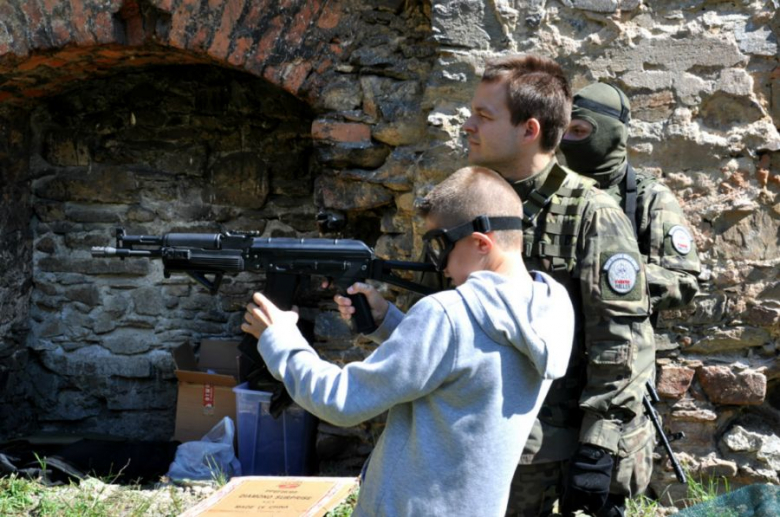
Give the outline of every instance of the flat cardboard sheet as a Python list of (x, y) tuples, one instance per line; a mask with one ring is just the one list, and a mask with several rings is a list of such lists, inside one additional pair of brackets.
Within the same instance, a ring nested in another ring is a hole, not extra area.
[(253, 516), (276, 517), (322, 517), (329, 511), (337, 507), (358, 485), (358, 478), (332, 477), (295, 477), (247, 476), (233, 478), (229, 483), (210, 497), (184, 513), (179, 517), (242, 517)]

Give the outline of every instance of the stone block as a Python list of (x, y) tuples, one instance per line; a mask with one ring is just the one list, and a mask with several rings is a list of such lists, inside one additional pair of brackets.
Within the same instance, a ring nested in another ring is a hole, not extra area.
[(363, 94), (359, 83), (351, 77), (338, 77), (333, 80), (328, 82), (321, 92), (321, 97), (319, 101), (324, 109), (332, 111), (345, 111), (357, 108), (363, 103)]
[(313, 121), (311, 130), (312, 136), (315, 140), (322, 140), (330, 142), (353, 143), (365, 143), (370, 142), (371, 136), (371, 130), (369, 125), (360, 123), (340, 122), (331, 121), (323, 119)]
[(63, 167), (74, 166), (86, 166), (90, 165), (91, 159), (89, 148), (87, 144), (76, 137), (73, 132), (59, 131), (52, 131), (47, 134), (44, 141), (43, 157), (52, 165)]
[(378, 256), (390, 259), (409, 259), (413, 251), (413, 240), (411, 234), (390, 235), (386, 234), (379, 237), (375, 249)]
[(101, 410), (101, 403), (94, 395), (78, 390), (65, 390), (59, 392), (57, 396), (57, 403), (39, 412), (38, 417), (41, 421), (62, 421), (60, 420), (72, 421), (81, 420), (88, 417), (100, 414)]
[(63, 292), (64, 296), (70, 300), (82, 303), (90, 307), (96, 307), (101, 301), (102, 297), (99, 288), (94, 285), (87, 285), (85, 286), (75, 286), (64, 289)]
[(689, 347), (685, 348), (685, 352), (704, 353), (713, 353), (744, 349), (762, 346), (770, 340), (770, 336), (766, 330), (760, 328), (748, 327), (733, 327), (724, 329), (712, 328), (709, 335), (695, 342)]
[(134, 355), (130, 356), (114, 355), (108, 350), (98, 345), (91, 345), (81, 347), (67, 354), (62, 348), (42, 352), (40, 356), (41, 360), (46, 367), (65, 376), (114, 376), (133, 378), (148, 378), (150, 373), (150, 359), (144, 355)]
[(690, 386), (696, 371), (694, 369), (672, 365), (665, 365), (660, 368), (656, 385), (659, 396), (667, 398), (679, 398), (683, 396)]
[(734, 35), (738, 43), (740, 50), (746, 54), (764, 56), (777, 57), (778, 53), (778, 42), (777, 37), (772, 31), (770, 27), (765, 25), (758, 25), (750, 21), (745, 24), (737, 24), (734, 28)]
[[(492, 34), (486, 32), (485, 13), (485, 3), (479, 0), (450, 0), (432, 3), (432, 30), (434, 39), (442, 45), (474, 49), (485, 49), (489, 48)], [(493, 30), (500, 31), (499, 27), (494, 27)]]
[(378, 144), (367, 142), (359, 143), (344, 143), (334, 144), (321, 143), (314, 149), (319, 160), (324, 164), (337, 168), (349, 168), (353, 167), (358, 168), (375, 169), (381, 166), (385, 161), (390, 152), (390, 148), (384, 144)]
[(241, 152), (232, 154), (218, 159), (210, 169), (210, 188), (204, 189), (202, 201), (206, 203), (212, 203), (258, 209), (263, 207), (269, 194), (269, 181), (268, 174), (269, 164), (257, 154), (248, 152)]
[(45, 199), (59, 201), (97, 203), (109, 204), (114, 203), (135, 203), (140, 201), (140, 193), (133, 173), (119, 167), (103, 166), (93, 166), (89, 171), (67, 172), (59, 172), (55, 175), (45, 177), (34, 182), (33, 191), (36, 196)]
[(393, 200), (392, 192), (380, 185), (343, 180), (329, 176), (320, 176), (315, 182), (315, 196), (323, 201), (321, 207), (340, 210), (370, 209), (390, 204)]
[(336, 341), (343, 341), (350, 342), (352, 338), (352, 330), (350, 324), (341, 318), (339, 313), (332, 311), (326, 311), (317, 313), (315, 318), (314, 329), (314, 335), (318, 340), (327, 342)]
[(151, 316), (158, 316), (164, 314), (165, 310), (161, 290), (156, 287), (143, 287), (133, 291), (131, 295), (134, 309), (137, 314)]
[(729, 366), (705, 366), (698, 370), (697, 378), (707, 396), (713, 403), (720, 404), (745, 405), (757, 405), (762, 403), (766, 396), (766, 378), (763, 373), (747, 370), (736, 372)]
[(147, 330), (143, 331), (137, 328), (120, 328), (103, 338), (100, 344), (106, 349), (117, 355), (133, 355), (146, 352), (159, 345), (155, 335), (151, 332)]

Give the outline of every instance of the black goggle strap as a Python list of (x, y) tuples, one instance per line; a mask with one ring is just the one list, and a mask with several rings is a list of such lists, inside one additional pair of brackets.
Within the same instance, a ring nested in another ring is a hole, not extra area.
[[(423, 237), (432, 259), (437, 267), (442, 270), (444, 261), (456, 242), (475, 232), (486, 233), (491, 231), (514, 230), (522, 230), (523, 226), (523, 221), (521, 217), (502, 216), (500, 217), (489, 217), (482, 215), (471, 221), (449, 229), (438, 229), (427, 232)], [(437, 255), (434, 253), (428, 242), (434, 239), (440, 239), (444, 245), (443, 252)]]
[(621, 100), (621, 107), (620, 111), (595, 101), (575, 95), (573, 100), (573, 104), (579, 107), (614, 118), (627, 125), (630, 120), (630, 111), (623, 101), (623, 97), (618, 93)]

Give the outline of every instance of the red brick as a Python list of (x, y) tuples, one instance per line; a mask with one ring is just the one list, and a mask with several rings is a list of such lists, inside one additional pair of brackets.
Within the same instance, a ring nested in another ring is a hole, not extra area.
[(12, 93), (3, 91), (0, 91), (0, 102), (4, 102), (14, 96)]
[(207, 24), (203, 24), (197, 31), (193, 36), (187, 43), (187, 49), (195, 51), (205, 51), (205, 45), (209, 38), (211, 34), (211, 27)]
[(317, 69), (315, 70), (317, 74), (321, 75), (325, 72), (331, 67), (333, 63), (331, 59), (324, 58), (319, 61)]
[(249, 51), (253, 44), (253, 39), (249, 37), (241, 37), (236, 40), (233, 51), (227, 59), (229, 63), (235, 66), (241, 66), (245, 63)]
[(231, 41), (230, 37), (234, 30), (236, 23), (244, 8), (245, 0), (226, 0), (227, 2), (224, 8), (220, 26), (213, 39), (211, 46), (209, 50), (209, 54), (220, 59), (224, 59), (227, 57)]
[(29, 89), (22, 91), (22, 95), (27, 98), (36, 98), (46, 96), (50, 93), (46, 90), (40, 89)]
[(338, 24), (341, 18), (341, 13), (335, 10), (332, 6), (332, 4), (328, 4), (323, 11), (318, 19), (317, 26), (322, 29), (331, 29), (335, 28)]
[(44, 14), (36, 0), (28, 0), (21, 3), (21, 8), (25, 15), (27, 27), (26, 28), (31, 37), (30, 41), (32, 48), (39, 49), (50, 48), (50, 43), (46, 35), (46, 29), (45, 25), (46, 19)]
[(187, 38), (186, 28), (192, 19), (199, 5), (199, 0), (183, 0), (172, 17), (170, 36), (170, 44), (178, 48), (186, 48)]
[(94, 13), (93, 24), (95, 35), (98, 43), (102, 44), (115, 43), (114, 24), (112, 14), (104, 11), (105, 12), (100, 12)]
[(262, 69), (262, 77), (270, 83), (277, 86), (281, 86), (281, 74), (279, 69), (273, 66), (267, 66)]
[(72, 26), (76, 37), (75, 40), (77, 44), (86, 45), (95, 44), (95, 38), (88, 29), (88, 23), (89, 19), (84, 7), (83, 0), (69, 0), (71, 7), (71, 13)]
[(360, 123), (350, 123), (315, 120), (312, 125), (312, 138), (319, 140), (325, 140), (337, 142), (370, 142), (371, 132), (370, 126)]
[(54, 10), (60, 5), (61, 1), (59, 0), (43, 0), (44, 11), (49, 15), (53, 14)]
[(292, 64), (288, 65), (285, 71), (282, 84), (284, 89), (295, 95), (303, 84), (311, 69), (311, 62), (301, 62), (303, 63)]
[(71, 32), (71, 28), (66, 20), (60, 19), (53, 19), (51, 23), (52, 34), (54, 47), (62, 47), (69, 43), (72, 39)]
[[(288, 44), (295, 45), (300, 45), (304, 39), (305, 33), (310, 26), (314, 16), (316, 8), (307, 2), (301, 8), (294, 18), (292, 23), (286, 31), (285, 40)], [(317, 2), (310, 2), (313, 4), (317, 4)]]
[(37, 55), (39, 56), (34, 56), (22, 63), (18, 65), (17, 70), (22, 71), (29, 71), (34, 69), (46, 63), (49, 57), (41, 55)]
[(283, 27), (283, 15), (278, 15), (270, 22), (267, 30), (256, 46), (256, 52), (253, 61), (259, 65), (264, 64), (274, 50)]
[(246, 28), (247, 30), (252, 31), (258, 26), (264, 14), (267, 14), (273, 7), (269, 6), (270, 0), (250, 0), (249, 10), (244, 18), (241, 26), (236, 28), (239, 29)]
[(151, 0), (153, 5), (154, 5), (161, 10), (170, 13), (172, 9), (174, 0)]

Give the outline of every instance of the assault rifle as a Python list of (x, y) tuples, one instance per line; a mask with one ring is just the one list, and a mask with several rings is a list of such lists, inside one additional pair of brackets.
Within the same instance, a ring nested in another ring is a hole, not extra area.
[[(266, 278), (265, 295), (282, 310), (290, 310), (296, 293), (304, 280), (313, 275), (328, 277), (333, 285), (344, 290), (355, 282), (370, 279), (390, 284), (425, 295), (434, 293), (433, 289), (397, 276), (394, 272), (398, 270), (425, 272), (435, 272), (433, 264), (379, 259), (370, 247), (358, 240), (312, 238), (308, 239), (259, 237), (259, 232), (170, 233), (160, 236), (128, 235), (123, 228), (116, 228), (116, 247), (92, 247), (92, 257), (142, 258), (161, 259), (166, 279), (175, 273), (187, 274), (213, 294), (217, 293), (225, 275), (246, 272), (264, 273)], [(356, 310), (354, 317), (357, 331), (365, 334), (373, 332), (376, 327), (364, 294), (348, 295)], [(247, 334), (239, 346), (240, 351), (257, 367), (254, 373), (266, 368), (257, 350), (255, 338)], [(280, 413), (289, 398), (279, 392), (280, 383), (274, 385), (275, 397), (272, 401), (272, 412)]]
[(685, 474), (671, 447), (670, 442), (684, 437), (684, 433), (680, 432), (667, 437), (663, 430), (656, 410), (653, 404), (660, 402), (660, 399), (652, 383), (648, 380), (646, 387), (649, 395), (643, 395), (643, 405), (656, 430), (657, 435), (661, 441), (669, 458), (676, 476), (679, 482), (684, 484), (687, 482)]
[[(160, 236), (128, 235), (123, 228), (116, 228), (116, 247), (92, 247), (92, 257), (133, 257), (158, 258), (162, 260), (165, 278), (169, 278), (172, 273), (185, 273), (209, 290), (212, 295), (217, 293), (225, 274), (233, 274), (246, 271), (264, 273), (266, 277), (265, 295), (275, 304), (285, 311), (291, 308), (295, 294), (304, 278), (315, 275), (331, 278), (334, 286), (345, 289), (357, 281), (376, 280), (425, 295), (432, 294), (435, 290), (397, 276), (393, 270), (435, 272), (433, 264), (377, 259), (373, 250), (362, 241), (345, 239), (331, 239), (261, 238), (257, 232), (189, 233), (170, 233)], [(366, 298), (363, 294), (348, 295), (356, 309), (355, 318), (357, 331), (368, 334), (376, 329)]]

